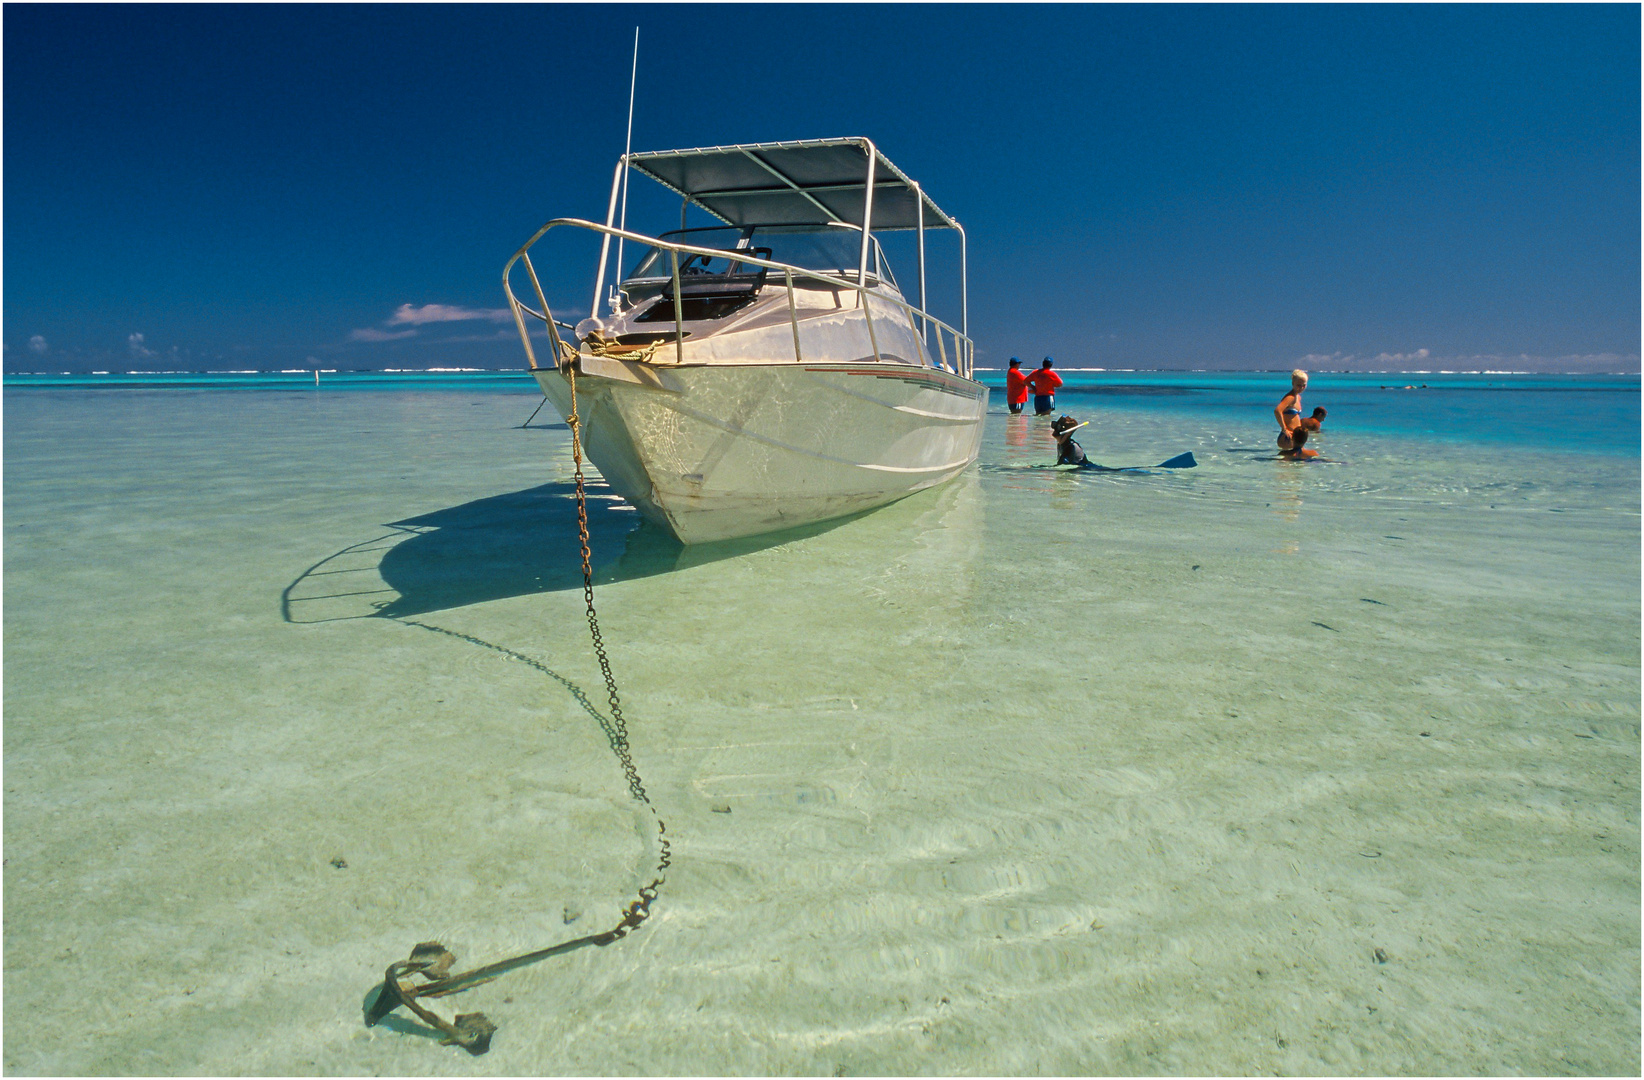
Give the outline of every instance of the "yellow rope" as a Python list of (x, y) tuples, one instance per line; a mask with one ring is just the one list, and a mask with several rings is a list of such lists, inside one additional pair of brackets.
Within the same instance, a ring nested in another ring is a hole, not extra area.
[(642, 363), (649, 362), (663, 341), (660, 339), (645, 345), (633, 344), (623, 344), (599, 330), (594, 330), (585, 337), (583, 343), (594, 356), (636, 361)]

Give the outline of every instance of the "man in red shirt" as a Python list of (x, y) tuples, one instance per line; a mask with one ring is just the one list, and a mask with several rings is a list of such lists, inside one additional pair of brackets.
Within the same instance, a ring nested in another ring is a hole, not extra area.
[(1049, 415), (1054, 409), (1054, 393), (1062, 384), (1063, 380), (1051, 370), (1053, 363), (1052, 357), (1045, 357), (1040, 368), (1025, 379), (1034, 394), (1035, 415)]
[(1007, 402), (1010, 413), (1017, 414), (1023, 412), (1028, 396), (1028, 379), (1020, 370), (1020, 360), (1013, 356), (1009, 362), (1006, 380)]

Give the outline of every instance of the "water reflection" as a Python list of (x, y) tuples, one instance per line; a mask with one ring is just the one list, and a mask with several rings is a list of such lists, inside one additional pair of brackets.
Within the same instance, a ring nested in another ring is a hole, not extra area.
[(1281, 462), (1274, 470), (1275, 475), (1273, 500), (1270, 505), (1274, 513), (1287, 523), (1293, 524), (1299, 521), (1303, 502), (1304, 464)]
[(1007, 452), (1007, 460), (1015, 460), (1029, 447), (1032, 419), (1024, 413), (1010, 414), (1006, 419), (1005, 444)]

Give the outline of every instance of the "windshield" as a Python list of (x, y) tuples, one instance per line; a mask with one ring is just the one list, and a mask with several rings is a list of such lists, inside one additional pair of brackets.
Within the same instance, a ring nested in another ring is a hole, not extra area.
[[(771, 261), (827, 272), (854, 271), (860, 258), (861, 231), (850, 228), (805, 225), (801, 226), (773, 226), (749, 228), (725, 227), (679, 230), (662, 234), (661, 239), (684, 244), (733, 252), (769, 247)], [(667, 249), (647, 248), (625, 281), (666, 279), (672, 275), (672, 259)], [(895, 285), (894, 278), (876, 240), (870, 255), (869, 272)], [(709, 266), (710, 272), (723, 273), (729, 270), (728, 262), (713, 258)], [(690, 258), (681, 254), (682, 265)]]
[[(734, 227), (680, 230), (662, 234), (662, 239), (694, 246), (719, 249), (729, 251), (737, 248), (745, 230)], [(644, 250), (634, 268), (625, 280), (648, 279), (663, 279), (671, 276), (672, 268), (670, 253), (664, 249), (649, 247)], [(680, 260), (682, 264), (690, 257), (682, 254)]]

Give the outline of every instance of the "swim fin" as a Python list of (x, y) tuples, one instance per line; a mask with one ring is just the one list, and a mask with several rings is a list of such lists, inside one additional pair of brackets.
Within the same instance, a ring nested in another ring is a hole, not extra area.
[(1155, 467), (1168, 469), (1189, 468), (1196, 467), (1198, 463), (1191, 452), (1187, 452), (1161, 463)]

